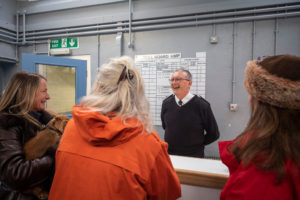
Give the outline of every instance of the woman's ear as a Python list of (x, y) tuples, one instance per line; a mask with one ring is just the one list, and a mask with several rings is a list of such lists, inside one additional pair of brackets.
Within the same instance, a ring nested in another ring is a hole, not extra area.
[(254, 97), (249, 94), (248, 97), (248, 103), (251, 109), (252, 113), (254, 113), (257, 107), (258, 103), (258, 102), (257, 98)]
[(252, 97), (249, 93), (248, 95), (248, 104), (251, 108), (252, 102)]

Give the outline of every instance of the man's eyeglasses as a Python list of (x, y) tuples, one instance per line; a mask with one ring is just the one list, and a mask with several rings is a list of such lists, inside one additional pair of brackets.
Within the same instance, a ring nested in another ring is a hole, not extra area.
[(189, 79), (179, 78), (173, 78), (168, 80), (171, 82), (178, 82), (183, 80), (190, 81)]

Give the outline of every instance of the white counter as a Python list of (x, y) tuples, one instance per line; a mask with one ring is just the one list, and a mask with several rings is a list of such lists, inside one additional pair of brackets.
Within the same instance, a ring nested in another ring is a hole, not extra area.
[(170, 157), (174, 168), (180, 180), (181, 184), (182, 196), (179, 200), (197, 200), (200, 198), (207, 200), (215, 200), (219, 199), (220, 194), (228, 178), (229, 174), (228, 168), (219, 160), (197, 158), (171, 155)]
[(171, 160), (173, 165), (175, 169), (181, 169), (194, 171), (203, 172), (214, 173), (216, 174), (229, 175), (229, 172), (227, 166), (224, 165), (221, 161), (222, 160), (205, 159), (190, 157), (180, 156), (170, 155)]

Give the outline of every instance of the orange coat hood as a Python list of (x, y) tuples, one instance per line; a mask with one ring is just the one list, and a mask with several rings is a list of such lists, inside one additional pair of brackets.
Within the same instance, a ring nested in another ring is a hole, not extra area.
[(99, 111), (86, 108), (78, 106), (73, 106), (72, 117), (77, 128), (78, 128), (78, 132), (83, 139), (89, 143), (95, 146), (114, 146), (125, 142), (143, 131), (142, 125), (135, 119), (128, 119), (125, 124), (124, 124), (121, 116), (110, 118), (107, 116), (101, 115)]

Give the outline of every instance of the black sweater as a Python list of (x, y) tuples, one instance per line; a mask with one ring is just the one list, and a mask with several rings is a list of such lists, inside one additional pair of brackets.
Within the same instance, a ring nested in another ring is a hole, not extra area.
[[(219, 138), (219, 132), (217, 124), (209, 103), (201, 97), (195, 95), (192, 99), (182, 106), (178, 106), (175, 100), (175, 96), (171, 95), (163, 101), (161, 115), (162, 125), (165, 130), (165, 140), (169, 145), (169, 149), (173, 154), (184, 155), (197, 151), (204, 151), (204, 146), (213, 142)], [(204, 132), (205, 129), (206, 135)]]

